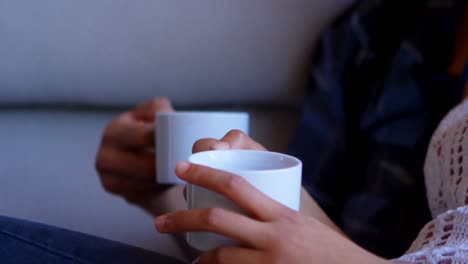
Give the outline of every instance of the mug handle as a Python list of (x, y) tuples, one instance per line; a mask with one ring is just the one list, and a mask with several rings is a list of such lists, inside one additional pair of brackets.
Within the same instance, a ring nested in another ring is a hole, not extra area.
[(187, 208), (190, 209), (188, 210), (193, 209), (193, 185), (189, 183), (187, 185), (187, 198), (186, 196), (187, 202)]

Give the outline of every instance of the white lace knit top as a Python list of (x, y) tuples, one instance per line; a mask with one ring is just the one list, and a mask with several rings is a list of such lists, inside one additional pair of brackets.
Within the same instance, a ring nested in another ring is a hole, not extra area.
[(439, 125), (432, 138), (427, 153), (424, 170), (427, 190), (428, 203), (434, 219), (423, 228), (405, 255), (400, 258), (395, 262), (449, 264), (468, 263), (468, 100), (466, 100), (451, 111)]

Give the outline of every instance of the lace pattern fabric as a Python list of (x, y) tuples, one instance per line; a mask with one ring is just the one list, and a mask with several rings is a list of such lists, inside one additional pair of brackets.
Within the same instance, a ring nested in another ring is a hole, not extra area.
[(421, 231), (419, 235), (406, 254), (395, 262), (405, 262), (421, 264), (431, 263), (438, 264), (457, 264), (468, 263), (468, 205), (454, 210), (450, 210), (445, 213), (440, 215), (435, 219), (426, 225)]
[(450, 264), (468, 263), (468, 140), (468, 100), (466, 100), (451, 111), (444, 119), (434, 133), (428, 149), (424, 170), (429, 204), (434, 220), (430, 222), (422, 229), (417, 238), (405, 255), (394, 262)]
[(434, 218), (450, 209), (454, 209), (461, 206), (468, 205), (468, 106), (468, 100), (466, 100), (450, 112), (435, 131), (430, 144), (427, 155), (424, 169), (427, 191), (428, 200), (431, 211)]

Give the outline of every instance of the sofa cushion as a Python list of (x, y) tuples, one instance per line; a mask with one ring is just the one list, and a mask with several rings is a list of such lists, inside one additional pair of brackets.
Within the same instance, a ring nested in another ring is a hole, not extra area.
[[(179, 244), (169, 236), (158, 234), (154, 229), (153, 218), (138, 208), (129, 205), (120, 198), (106, 193), (101, 186), (94, 165), (97, 150), (105, 125), (123, 109), (115, 111), (95, 111), (72, 109), (1, 109), (0, 114), (0, 145), (3, 149), (0, 153), (0, 215), (4, 215), (36, 221), (90, 234), (136, 246), (184, 259), (185, 255)], [(251, 115), (251, 136), (270, 150), (284, 151), (298, 121), (298, 112), (293, 110), (237, 109), (249, 111)], [(171, 193), (172, 200), (181, 199), (181, 193)]]
[(305, 0), (242, 0), (230, 1), (208, 0), (193, 1), (99, 0), (65, 1), (53, 0), (2, 0), (0, 4), (0, 104), (44, 104), (63, 103), (109, 105), (131, 105), (156, 95), (167, 95), (178, 104), (235, 103), (242, 102), (294, 104), (299, 100), (310, 52), (321, 28), (335, 14), (352, 0), (315, 1)]
[(153, 218), (138, 208), (129, 205), (121, 199), (105, 192), (99, 182), (94, 166), (95, 155), (104, 126), (117, 113), (103, 112), (99, 113), (80, 111), (43, 111), (13, 110), (0, 112), (0, 121), (2, 125), (0, 132), (0, 144), (2, 148), (0, 155), (0, 177), (2, 181), (0, 185), (0, 214), (45, 223), (117, 241), (180, 258), (184, 257), (177, 244), (171, 237), (157, 233), (154, 228)]

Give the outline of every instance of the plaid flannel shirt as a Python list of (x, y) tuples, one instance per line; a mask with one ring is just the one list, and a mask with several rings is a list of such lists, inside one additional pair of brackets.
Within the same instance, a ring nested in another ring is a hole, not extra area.
[(310, 81), (303, 106), (301, 124), (290, 147), (290, 153), (303, 161), (303, 185), (335, 222), (356, 242), (365, 248), (386, 257), (400, 256), (409, 246), (423, 225), (431, 219), (426, 200), (423, 171), (426, 149), (432, 133), (445, 114), (461, 100), (466, 76), (450, 76), (447, 70), (452, 58), (454, 40), (458, 23), (462, 15), (464, 1), (400, 1), (396, 0), (380, 1), (371, 0), (357, 2), (334, 22), (323, 34), (310, 68)]

